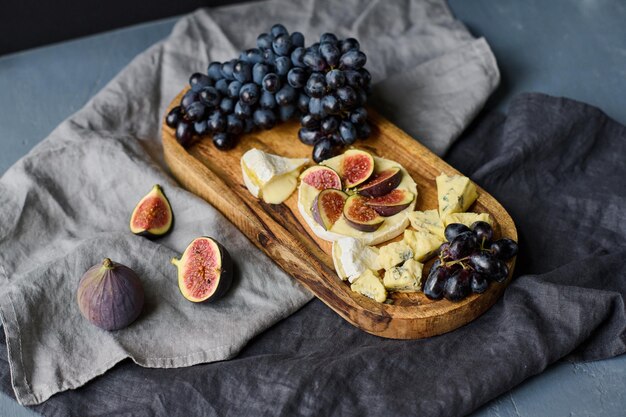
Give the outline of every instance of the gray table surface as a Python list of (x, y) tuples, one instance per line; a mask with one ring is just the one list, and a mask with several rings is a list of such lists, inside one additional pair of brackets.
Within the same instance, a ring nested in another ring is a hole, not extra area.
[[(449, 0), (455, 15), (465, 22), (474, 34), (486, 37), (497, 57), (502, 74), (502, 85), (487, 106), (504, 110), (513, 95), (525, 91), (538, 91), (572, 98), (594, 104), (622, 123), (626, 122), (626, 3), (619, 0), (553, 0), (549, 2), (534, 0), (471, 1)], [(2, 57), (0, 59), (0, 174), (45, 137), (60, 122), (81, 107), (136, 55), (168, 34), (177, 19), (173, 18)], [(626, 416), (626, 355), (607, 360), (580, 364), (559, 363), (481, 408), (473, 416), (523, 417), (540, 416)], [(35, 416), (34, 412), (20, 406), (10, 398), (0, 394), (0, 417)]]

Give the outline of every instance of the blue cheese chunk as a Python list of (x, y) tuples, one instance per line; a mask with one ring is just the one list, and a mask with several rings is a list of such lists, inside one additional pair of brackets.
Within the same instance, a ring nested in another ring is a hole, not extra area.
[(357, 292), (374, 300), (380, 302), (384, 302), (387, 297), (387, 292), (382, 281), (376, 272), (368, 269), (357, 278), (351, 285), (351, 291)]
[(422, 276), (423, 264), (412, 259), (409, 259), (400, 266), (393, 267), (385, 272), (383, 283), (386, 289), (390, 291), (405, 292), (415, 292), (420, 291), (422, 283)]
[(382, 269), (388, 270), (404, 262), (405, 261), (414, 257), (414, 253), (411, 247), (404, 240), (387, 244), (379, 249), (378, 264)]
[(422, 262), (428, 259), (434, 255), (439, 247), (444, 242), (444, 238), (424, 231), (415, 231), (407, 229), (404, 233), (403, 242), (411, 248), (413, 252), (415, 260)]
[(433, 209), (434, 210), (418, 211), (409, 212), (408, 217), (412, 227), (418, 231), (428, 232), (437, 236), (444, 237), (444, 232), (445, 228), (437, 210)]
[(441, 219), (445, 219), (450, 213), (456, 213), (465, 212), (477, 198), (477, 190), (475, 185), (469, 178), (459, 175), (448, 176), (442, 173), (436, 180), (438, 193), (439, 213)]

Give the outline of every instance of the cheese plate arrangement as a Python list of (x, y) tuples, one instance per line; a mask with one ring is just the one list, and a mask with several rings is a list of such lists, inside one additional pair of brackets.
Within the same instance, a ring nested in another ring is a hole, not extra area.
[(515, 263), (517, 233), (511, 217), (494, 198), (415, 140), (366, 105), (370, 79), (364, 67), (366, 59), (355, 39), (338, 40), (333, 34), (323, 34), (320, 41), (305, 49), (303, 37), (297, 31), (290, 34), (280, 25), (275, 25), (269, 33), (260, 35), (255, 48), (243, 52), (238, 60), (210, 64), (206, 74), (192, 74), (189, 85), (170, 104), (162, 128), (164, 155), (171, 172), (181, 185), (213, 205), (276, 263), (344, 319), (367, 332), (387, 338), (406, 339), (424, 338), (451, 331), (475, 319), (495, 303), (509, 282)]

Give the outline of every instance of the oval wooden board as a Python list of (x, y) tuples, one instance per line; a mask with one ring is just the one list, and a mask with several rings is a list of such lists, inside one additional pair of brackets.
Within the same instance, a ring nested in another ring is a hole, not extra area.
[[(214, 147), (210, 138), (203, 138), (186, 150), (176, 140), (172, 129), (163, 122), (162, 133), (165, 160), (174, 176), (185, 188), (206, 200), (218, 209), (258, 247), (271, 257), (278, 265), (307, 288), (318, 298), (349, 322), (367, 332), (383, 337), (399, 339), (413, 339), (429, 337), (451, 331), (473, 320), (490, 308), (501, 295), (511, 278), (515, 259), (509, 262), (511, 274), (503, 284), (492, 283), (487, 291), (480, 295), (471, 295), (461, 302), (453, 303), (446, 300), (431, 301), (421, 293), (390, 293), (393, 304), (379, 303), (350, 290), (349, 285), (338, 278), (331, 257), (331, 243), (320, 239), (311, 232), (297, 209), (297, 191), (281, 205), (270, 205), (253, 197), (243, 184), (240, 162), (243, 153), (254, 147), (271, 153), (288, 157), (311, 158), (312, 148), (297, 140), (298, 121), (291, 121), (277, 126), (271, 130), (255, 132), (242, 136), (234, 150), (221, 151)], [(373, 126), (371, 138), (357, 142), (355, 146), (378, 156), (397, 161), (405, 167), (418, 185), (417, 210), (437, 209), (437, 193), (435, 179), (440, 173), (453, 174), (459, 173), (422, 145), (380, 115), (370, 111), (370, 120)], [(497, 224), (496, 233), (517, 240), (516, 228), (510, 216), (494, 198), (478, 187), (479, 197), (469, 211), (491, 213)], [(168, 110), (178, 104), (184, 91), (174, 99)]]

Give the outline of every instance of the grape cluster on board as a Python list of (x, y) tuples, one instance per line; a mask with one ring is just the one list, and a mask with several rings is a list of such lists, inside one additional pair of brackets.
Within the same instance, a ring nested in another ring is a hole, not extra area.
[(431, 299), (440, 299), (444, 297), (451, 301), (458, 301), (463, 299), (473, 292), (478, 294), (485, 292), (489, 285), (490, 281), (502, 282), (507, 278), (509, 271), (505, 261), (516, 255), (518, 251), (518, 246), (516, 242), (507, 238), (492, 241), (494, 233), (490, 223), (479, 221), (472, 224), (469, 228), (465, 225), (458, 223), (449, 224), (445, 230), (446, 241), (439, 247), (439, 257), (435, 261), (424, 284), (424, 294)]
[(283, 25), (275, 24), (269, 32), (257, 36), (257, 47), (242, 52), (238, 58), (227, 62), (211, 62), (206, 74), (194, 73), (189, 80), (190, 88), (166, 117), (166, 124), (174, 129), (178, 142), (187, 147), (199, 136), (211, 135), (215, 146), (220, 149), (230, 149), (236, 145), (238, 136), (256, 129), (271, 129), (277, 123), (300, 115), (302, 127), (298, 135), (302, 142), (314, 146), (313, 158), (317, 162), (340, 153), (342, 145), (350, 145), (358, 138), (367, 138), (370, 133), (365, 106), (372, 78), (365, 68), (366, 56), (360, 49), (358, 41), (353, 38), (340, 40), (332, 33), (324, 33), (318, 42), (305, 48), (304, 36), (299, 32), (289, 33)]

